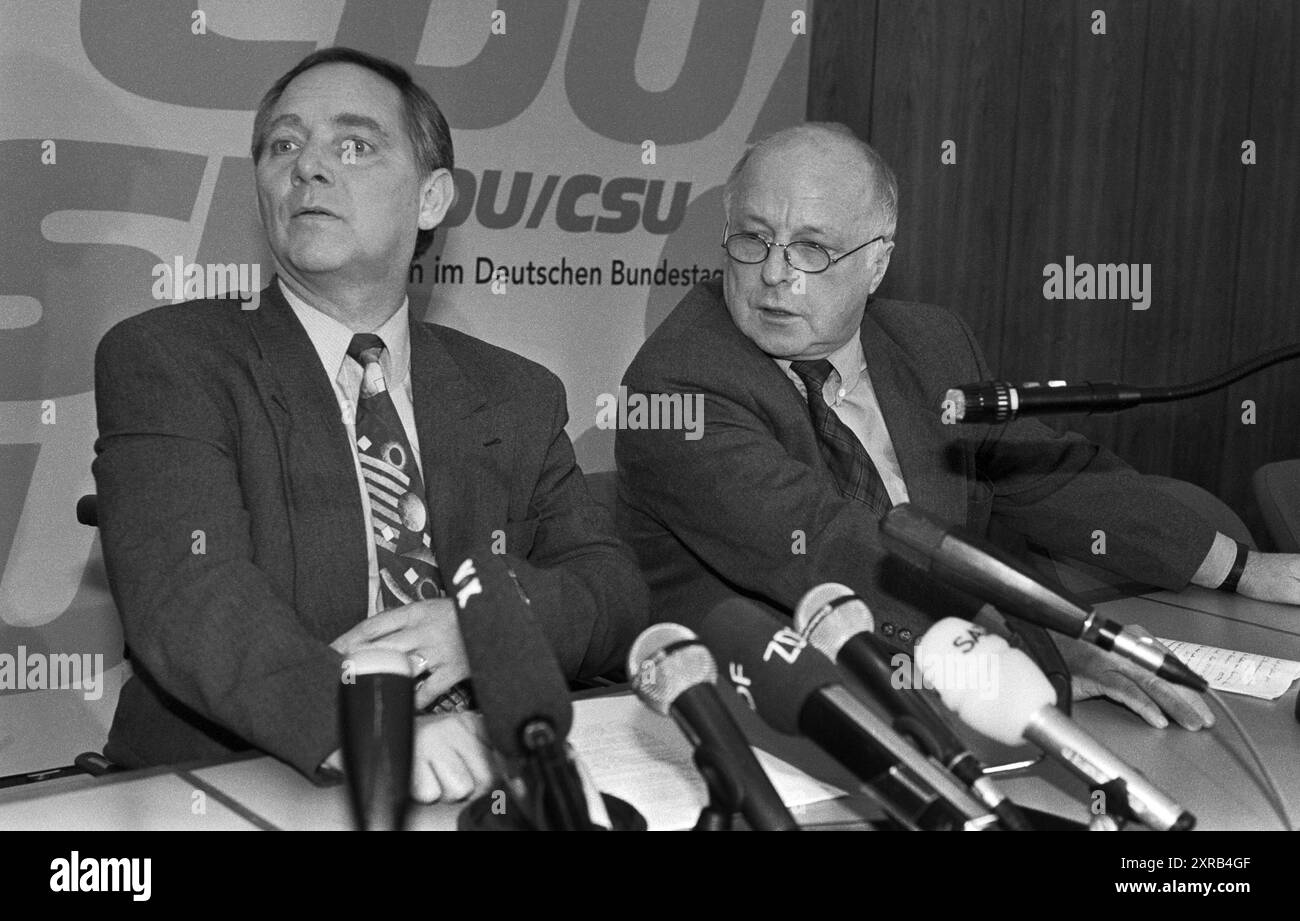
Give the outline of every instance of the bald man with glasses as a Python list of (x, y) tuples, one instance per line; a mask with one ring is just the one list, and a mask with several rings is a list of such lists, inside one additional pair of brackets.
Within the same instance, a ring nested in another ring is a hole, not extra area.
[[(805, 591), (824, 582), (844, 583), (866, 599), (875, 616), (877, 633), (907, 653), (937, 617), (971, 615), (940, 585), (888, 555), (880, 542), (878, 522), (891, 507), (908, 501), (946, 522), (987, 535), (992, 524), (1047, 549), (1105, 566), (1133, 580), (1173, 590), (1231, 582), (1243, 595), (1300, 604), (1300, 562), (1293, 555), (1241, 553), (1235, 543), (1102, 447), (1026, 419), (999, 426), (945, 426), (938, 409), (946, 389), (956, 382), (993, 377), (967, 324), (945, 308), (873, 298), (890, 262), (898, 209), (897, 181), (882, 157), (841, 124), (804, 124), (764, 139), (743, 155), (725, 185), (724, 277), (697, 285), (646, 341), (623, 378), (629, 394), (703, 394), (703, 437), (662, 429), (630, 428), (617, 432), (621, 532), (636, 550), (652, 592), (652, 619), (695, 625), (724, 598), (740, 595), (788, 617)], [(1054, 679), (1061, 697), (1108, 696), (1132, 708), (1155, 726), (1167, 725), (1166, 715), (1192, 730), (1214, 722), (1205, 701), (1092, 647), (1062, 639), (1058, 647), (1036, 628), (1023, 627), (1019, 637)], [(1089, 553), (1095, 530), (1109, 537), (1106, 557)]]

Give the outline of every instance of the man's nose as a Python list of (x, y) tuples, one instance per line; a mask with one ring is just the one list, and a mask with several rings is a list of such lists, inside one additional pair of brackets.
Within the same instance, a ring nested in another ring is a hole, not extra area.
[(334, 174), (329, 154), (321, 145), (310, 144), (305, 145), (294, 162), (292, 178), (296, 182), (307, 183), (312, 181), (327, 183), (332, 182)]
[(773, 243), (769, 248), (767, 257), (762, 264), (762, 278), (764, 283), (769, 286), (774, 286), (794, 280), (795, 271), (787, 262), (785, 258), (786, 249)]

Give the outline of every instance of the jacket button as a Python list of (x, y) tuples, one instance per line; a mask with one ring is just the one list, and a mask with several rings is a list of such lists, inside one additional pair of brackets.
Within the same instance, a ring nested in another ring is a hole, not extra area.
[(881, 630), (882, 635), (887, 636), (894, 636), (895, 628), (893, 624), (887, 622), (882, 625)]
[(898, 636), (899, 640), (905, 643), (911, 643), (913, 636), (912, 630), (904, 628), (898, 632)]

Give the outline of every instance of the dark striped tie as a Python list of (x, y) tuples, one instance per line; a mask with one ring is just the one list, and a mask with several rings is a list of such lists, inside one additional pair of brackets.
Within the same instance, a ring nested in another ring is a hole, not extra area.
[[(356, 445), (370, 510), (383, 609), (387, 609), (446, 595), (433, 548), (429, 517), (422, 478), (406, 433), (386, 385), (380, 359), (385, 347), (381, 338), (373, 334), (354, 334), (347, 354), (361, 365), (363, 373), (355, 421)], [(438, 698), (425, 712), (463, 709), (470, 703), (466, 688), (459, 684)]]
[(842, 494), (867, 506), (876, 517), (881, 517), (893, 506), (880, 474), (862, 443), (826, 402), (823, 389), (834, 369), (828, 358), (812, 361), (794, 361), (790, 367), (805, 384), (809, 408), (823, 458), (840, 488)]

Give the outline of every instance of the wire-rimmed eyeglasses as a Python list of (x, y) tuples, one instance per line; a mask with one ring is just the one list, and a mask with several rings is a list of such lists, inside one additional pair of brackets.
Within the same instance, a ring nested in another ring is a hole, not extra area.
[(724, 238), (722, 245), (729, 257), (742, 264), (757, 264), (767, 261), (772, 246), (782, 247), (785, 261), (792, 269), (809, 274), (821, 273), (848, 256), (878, 241), (885, 240), (885, 235), (879, 235), (864, 243), (837, 256), (833, 256), (826, 248), (812, 241), (797, 240), (782, 244), (770, 241), (755, 232), (740, 232), (728, 235), (729, 222), (724, 228)]

